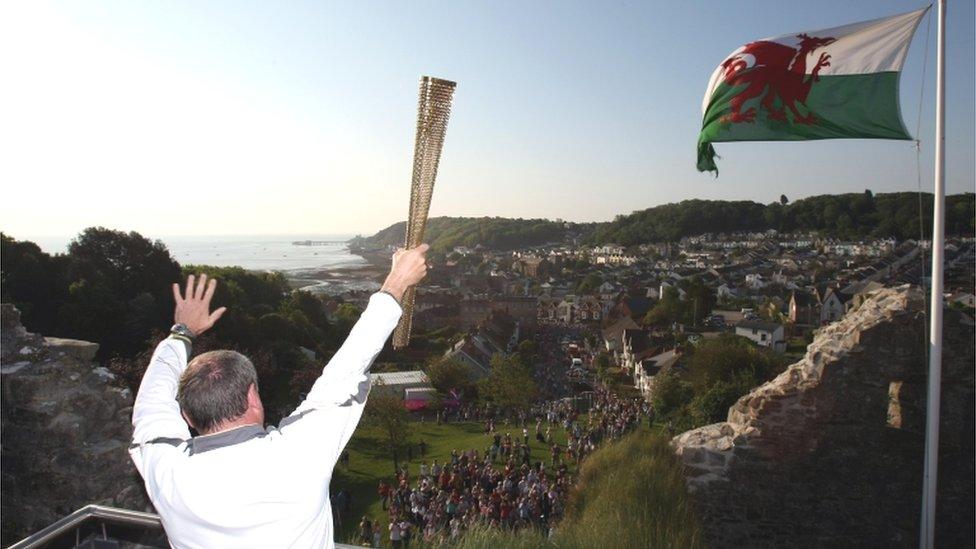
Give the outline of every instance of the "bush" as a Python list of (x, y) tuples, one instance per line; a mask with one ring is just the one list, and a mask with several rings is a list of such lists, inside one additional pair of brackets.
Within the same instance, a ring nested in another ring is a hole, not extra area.
[(783, 370), (784, 359), (770, 350), (758, 347), (743, 338), (732, 336), (724, 336), (718, 339), (704, 341), (697, 347), (691, 348), (687, 357), (688, 373), (681, 377), (673, 370), (659, 376), (652, 393), (652, 406), (661, 419), (669, 421), (677, 432), (725, 420), (729, 409), (737, 400), (755, 387), (769, 380)]
[(749, 384), (720, 381), (714, 384), (706, 391), (696, 396), (689, 405), (691, 416), (696, 425), (702, 425), (725, 421), (727, 417), (729, 408), (742, 396), (750, 390)]
[(724, 336), (718, 339), (704, 342), (695, 349), (689, 361), (689, 378), (697, 394), (705, 394), (715, 383), (736, 379), (751, 386), (755, 386), (769, 379), (782, 370), (780, 357), (768, 349), (757, 347), (746, 339), (733, 336)]
[(694, 395), (691, 384), (680, 379), (677, 374), (672, 371), (660, 375), (660, 379), (656, 379), (652, 394), (652, 405), (656, 413), (665, 416), (676, 412), (690, 402)]

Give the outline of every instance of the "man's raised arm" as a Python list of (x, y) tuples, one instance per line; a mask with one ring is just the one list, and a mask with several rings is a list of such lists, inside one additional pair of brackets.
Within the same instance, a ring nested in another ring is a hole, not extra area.
[(210, 314), (209, 308), (216, 286), (216, 280), (207, 281), (205, 273), (197, 281), (193, 275), (188, 276), (185, 293), (181, 293), (178, 283), (172, 286), (176, 304), (174, 318), (176, 325), (172, 336), (162, 341), (157, 347), (142, 380), (134, 405), (132, 421), (134, 429), (133, 441), (136, 446), (154, 442), (176, 442), (188, 439), (190, 435), (187, 425), (182, 416), (176, 399), (181, 375), (186, 368), (190, 348), (191, 338), (208, 330), (227, 310), (223, 307)]
[(426, 261), (427, 243), (408, 251), (400, 249), (394, 255), (391, 270), (380, 291), (372, 296), (367, 307), (339, 350), (335, 354), (313, 386), (306, 399), (295, 412), (292, 417), (323, 406), (336, 405), (363, 404), (369, 389), (368, 371), (373, 361), (382, 349), (402, 314), (400, 302), (406, 289), (420, 281), (426, 274), (427, 268)]

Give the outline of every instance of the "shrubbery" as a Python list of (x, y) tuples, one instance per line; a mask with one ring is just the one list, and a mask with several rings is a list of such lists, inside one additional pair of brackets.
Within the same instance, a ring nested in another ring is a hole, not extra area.
[(770, 350), (756, 346), (744, 338), (727, 335), (715, 340), (706, 340), (698, 346), (689, 348), (689, 355), (685, 357), (686, 373), (680, 374), (674, 369), (659, 376), (653, 388), (652, 405), (659, 420), (671, 421), (677, 430), (684, 430), (725, 420), (729, 409), (737, 400), (755, 387), (773, 378), (783, 370), (784, 359)]

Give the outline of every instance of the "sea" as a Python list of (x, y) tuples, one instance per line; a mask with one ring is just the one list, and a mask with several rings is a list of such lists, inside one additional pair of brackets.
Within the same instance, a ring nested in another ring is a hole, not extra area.
[[(354, 235), (344, 234), (298, 234), (288, 235), (183, 236), (160, 237), (174, 259), (182, 265), (207, 265), (223, 267), (235, 266), (254, 271), (281, 271), (293, 285), (315, 293), (337, 295), (358, 290), (373, 291), (380, 286), (364, 269), (370, 265), (365, 259), (350, 252), (347, 241)], [(21, 239), (33, 241), (47, 253), (66, 253), (72, 237), (27, 237)]]

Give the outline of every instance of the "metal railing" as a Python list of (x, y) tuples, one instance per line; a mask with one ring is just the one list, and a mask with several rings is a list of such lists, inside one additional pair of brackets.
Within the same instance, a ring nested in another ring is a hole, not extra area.
[(106, 523), (162, 531), (162, 524), (158, 515), (151, 513), (122, 509), (97, 505), (87, 505), (9, 547), (8, 549), (32, 549), (44, 547), (74, 530), (76, 534), (75, 545), (79, 544), (78, 534), (80, 528), (90, 521), (100, 521), (103, 538), (108, 538)]
[[(84, 541), (80, 535), (83, 528), (96, 526), (88, 523), (97, 521), (101, 531), (101, 540), (121, 541), (119, 547), (155, 547), (130, 540), (114, 540), (105, 524), (125, 527), (131, 529), (158, 530), (160, 535), (164, 535), (163, 527), (159, 516), (155, 514), (98, 505), (87, 505), (24, 539), (8, 547), (8, 549), (38, 549), (56, 545), (60, 547), (68, 546), (73, 547), (80, 546)], [(342, 543), (335, 543), (336, 549), (361, 549), (356, 546)], [(75, 535), (74, 540), (66, 540), (62, 538), (73, 531)]]

